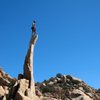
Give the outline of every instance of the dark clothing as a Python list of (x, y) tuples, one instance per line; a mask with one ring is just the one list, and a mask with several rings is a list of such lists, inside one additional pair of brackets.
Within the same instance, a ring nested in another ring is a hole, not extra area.
[(31, 28), (32, 30), (32, 32), (36, 33), (36, 25), (37, 24), (33, 23)]

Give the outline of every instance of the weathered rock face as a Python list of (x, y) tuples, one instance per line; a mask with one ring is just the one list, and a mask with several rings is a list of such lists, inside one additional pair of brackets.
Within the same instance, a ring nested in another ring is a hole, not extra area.
[(23, 78), (27, 79), (28, 81), (29, 79), (29, 88), (33, 89), (34, 94), (35, 92), (34, 82), (33, 75), (33, 62), (34, 48), (37, 38), (37, 35), (33, 35), (31, 38), (29, 48), (25, 59), (24, 66), (24, 71)]
[(15, 84), (16, 80), (15, 78), (12, 78), (7, 74), (0, 68), (0, 100), (7, 100), (9, 96), (9, 91), (11, 87)]
[(1, 85), (0, 87), (0, 97), (4, 96), (5, 95), (5, 91)]
[(35, 100), (39, 100), (39, 99), (34, 93), (28, 86), (29, 86), (29, 80), (23, 79), (19, 80), (18, 80), (17, 84), (13, 87), (13, 90), (16, 90), (16, 85), (17, 87), (17, 91), (15, 91), (15, 95), (16, 94), (13, 98), (15, 100), (34, 100), (34, 98), (38, 98)]
[(0, 70), (0, 100), (39, 100), (41, 99), (37, 96), (36, 95), (30, 87), (29, 89), (29, 80), (22, 78), (24, 79), (19, 79), (19, 80), (12, 78), (7, 74), (3, 71), (2, 70), (1, 68)]
[[(85, 83), (81, 80), (73, 77), (69, 75), (65, 75), (57, 74), (57, 76), (53, 78), (53, 77), (46, 81), (46, 79), (44, 82), (40, 83), (36, 83), (36, 87), (35, 85), (36, 90), (35, 93), (30, 89), (32, 88), (29, 88), (29, 80), (22, 78), (24, 79), (14, 79), (12, 78), (4, 72), (5, 71), (0, 70), (0, 76), (1, 74), (0, 78), (3, 79), (5, 78), (8, 83), (5, 84), (3, 85), (3, 82), (5, 83), (5, 81), (4, 81), (0, 81), (1, 85), (0, 83), (0, 100), (100, 100), (100, 89), (97, 90), (92, 88)], [(6, 75), (6, 79), (5, 77)]]
[(18, 91), (14, 100), (41, 100), (36, 96), (35, 95), (31, 98), (30, 98), (22, 94), (22, 93)]
[(1, 67), (0, 69), (0, 86), (9, 86), (15, 83), (16, 79), (11, 78), (11, 76), (10, 76), (3, 71)]
[(36, 85), (36, 89), (40, 90), (40, 91), (42, 94), (44, 98), (42, 99), (45, 100), (100, 100), (100, 95), (99, 90), (94, 89), (87, 85), (86, 83), (79, 79), (71, 76), (69, 75), (65, 75), (57, 74), (55, 78), (53, 78), (53, 77), (46, 81), (45, 79), (45, 81), (41, 83), (37, 83)]

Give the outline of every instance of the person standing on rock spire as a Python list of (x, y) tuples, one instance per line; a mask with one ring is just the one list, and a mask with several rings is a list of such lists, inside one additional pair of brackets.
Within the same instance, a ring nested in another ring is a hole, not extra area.
[(36, 23), (37, 22), (33, 21), (31, 29), (32, 29), (32, 34), (30, 39), (29, 46), (25, 59), (23, 67), (24, 71), (23, 72), (23, 78), (29, 80), (28, 88), (32, 90), (33, 92), (34, 94), (35, 92), (35, 87), (34, 76), (33, 72), (34, 72), (33, 66), (34, 68), (34, 50), (35, 44), (38, 38), (38, 35), (36, 33)]
[(32, 24), (31, 30), (32, 28), (32, 34), (33, 36), (36, 35), (36, 21), (34, 20)]

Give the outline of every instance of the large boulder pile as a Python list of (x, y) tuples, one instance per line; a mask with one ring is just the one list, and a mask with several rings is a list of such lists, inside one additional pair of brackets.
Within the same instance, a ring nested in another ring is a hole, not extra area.
[(29, 89), (29, 80), (26, 79), (21, 77), (21, 73), (18, 78), (18, 79), (13, 78), (7, 74), (0, 68), (0, 100), (100, 100), (100, 89), (96, 90), (89, 86), (83, 81), (77, 78), (73, 77), (69, 75), (65, 75), (57, 74), (55, 78), (51, 77), (49, 80), (45, 80), (41, 83), (39, 83), (39, 82), (35, 84), (35, 94), (30, 87)]
[(37, 95), (33, 92), (31, 88), (29, 88), (29, 80), (22, 78), (23, 79), (19, 78), (21, 79), (10, 78), (12, 77), (7, 74), (0, 68), (0, 100), (40, 100), (38, 96), (35, 96)]
[(86, 83), (79, 79), (71, 76), (69, 75), (65, 75), (57, 74), (56, 77), (53, 78), (53, 77), (48, 80), (45, 80), (45, 81), (41, 83), (37, 83), (36, 86), (37, 89), (40, 90), (44, 97), (44, 99), (42, 100), (100, 100), (100, 91), (95, 89), (94, 89), (86, 84)]
[(0, 68), (0, 100), (4, 99), (2, 98), (7, 98), (8, 100), (10, 88), (15, 84), (16, 80), (15, 78), (12, 78), (7, 74)]

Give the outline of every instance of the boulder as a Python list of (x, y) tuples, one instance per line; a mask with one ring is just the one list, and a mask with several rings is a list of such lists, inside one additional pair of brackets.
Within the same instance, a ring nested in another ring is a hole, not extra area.
[(7, 74), (1, 69), (3, 68), (0, 68), (0, 85), (3, 86), (8, 86), (8, 87), (13, 85), (16, 81), (16, 80), (17, 79), (13, 78)]
[(41, 100), (36, 96), (34, 94), (33, 98), (30, 98), (26, 96), (22, 93), (18, 91), (16, 94), (16, 95), (14, 100)]
[(23, 75), (22, 74), (18, 74), (18, 80), (23, 79)]
[(71, 100), (94, 100), (91, 98), (86, 94), (80, 90), (76, 89), (74, 90), (73, 90), (71, 94), (74, 95), (72, 97), (73, 99)]
[(20, 79), (22, 80), (18, 80), (19, 87), (18, 90), (19, 91), (24, 94), (26, 93), (24, 92), (28, 89), (29, 81), (25, 79)]
[(1, 85), (0, 87), (0, 97), (4, 96), (5, 95), (5, 91)]

